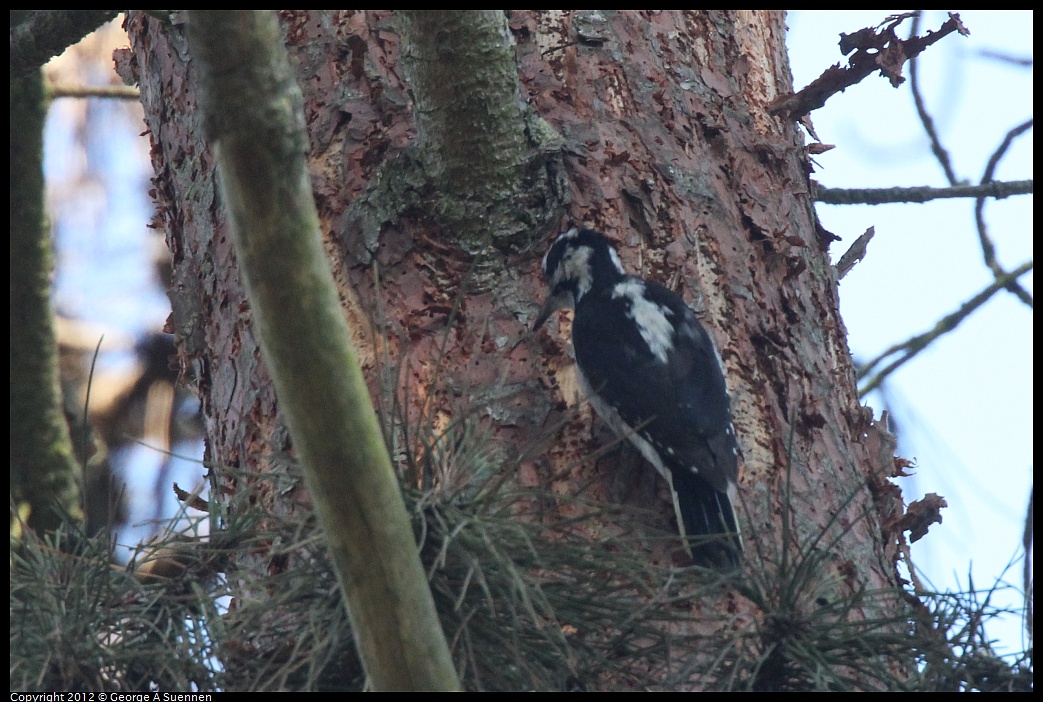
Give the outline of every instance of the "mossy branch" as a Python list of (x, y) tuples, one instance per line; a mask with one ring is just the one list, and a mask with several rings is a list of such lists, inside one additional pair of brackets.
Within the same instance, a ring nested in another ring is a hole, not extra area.
[(319, 517), (324, 526), (366, 674), (374, 690), (451, 690), (459, 687), (399, 489), (347, 327), (322, 243), (305, 156), (307, 147), (302, 96), (292, 74), (274, 13), (247, 11), (189, 11), (189, 39), (193, 57), (201, 67), (201, 96), (207, 134), (214, 146), (222, 188), (231, 218), (237, 257), (243, 271), (259, 340)]

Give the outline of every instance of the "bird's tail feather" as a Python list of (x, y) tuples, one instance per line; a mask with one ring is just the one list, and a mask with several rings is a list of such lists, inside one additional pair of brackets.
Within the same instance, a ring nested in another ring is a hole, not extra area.
[(725, 570), (741, 567), (742, 542), (731, 498), (728, 493), (716, 490), (696, 474), (688, 471), (671, 471), (670, 479), (672, 495), (680, 533), (695, 565)]

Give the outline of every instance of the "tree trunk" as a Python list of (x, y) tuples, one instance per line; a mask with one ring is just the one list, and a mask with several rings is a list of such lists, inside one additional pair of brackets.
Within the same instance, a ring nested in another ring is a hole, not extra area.
[[(627, 470), (619, 451), (594, 458), (613, 439), (577, 394), (567, 320), (534, 334), (529, 330), (544, 293), (539, 260), (566, 220), (601, 230), (618, 241), (626, 269), (669, 286), (688, 301), (716, 341), (725, 365), (744, 462), (740, 474), (741, 518), (751, 568), (782, 562), (782, 553), (822, 549), (834, 578), (821, 587), (827, 600), (898, 584), (893, 520), (902, 506), (886, 479), (893, 474), (893, 441), (858, 400), (826, 234), (818, 229), (808, 186), (809, 164), (797, 126), (769, 115), (770, 103), (791, 89), (783, 12), (541, 11), (509, 14), (522, 98), (560, 136), (560, 152), (552, 155), (545, 139), (525, 176), (546, 196), (507, 199), (532, 226), (479, 245), (459, 237), (438, 208), (423, 161), (410, 152), (418, 132), (401, 61), (402, 33), (390, 12), (282, 12), (280, 18), (304, 97), (311, 148), (309, 162), (323, 236), (371, 392), (382, 409), (401, 402), (400, 420), (413, 438), (390, 448), (395, 455), (462, 453), (477, 433), (499, 467), (498, 480), (555, 493), (656, 509), (662, 529), (672, 529), (671, 501), (649, 465)], [(133, 47), (119, 61), (121, 74), (140, 83), (153, 150), (158, 226), (165, 228), (174, 266), (170, 330), (177, 335), (182, 373), (199, 387), (207, 433), (207, 458), (218, 468), (217, 482), (230, 492), (243, 489), (241, 470), (271, 471), (272, 457), (290, 448), (260, 351), (214, 178), (214, 163), (197, 120), (195, 82), (182, 29), (134, 12), (127, 21)], [(470, 479), (459, 463), (440, 472), (402, 476), (417, 487), (451, 491)], [(647, 559), (670, 566), (678, 549), (649, 538)], [(292, 510), (295, 496), (260, 487), (269, 509)], [(750, 620), (758, 616), (731, 592), (728, 606)], [(455, 442), (431, 447), (438, 432)], [(503, 200), (503, 190), (473, 196)], [(258, 569), (274, 567), (254, 552)], [(569, 190), (554, 192), (563, 174)], [(573, 502), (553, 507), (568, 515)]]

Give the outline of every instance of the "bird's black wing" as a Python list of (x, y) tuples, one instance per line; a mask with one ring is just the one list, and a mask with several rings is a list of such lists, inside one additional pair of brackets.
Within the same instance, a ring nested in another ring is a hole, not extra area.
[(643, 293), (648, 302), (656, 306), (670, 324), (669, 338), (662, 338), (663, 325), (656, 325), (658, 354), (640, 332), (630, 298), (607, 293), (587, 296), (578, 308), (572, 330), (577, 361), (593, 391), (618, 411), (625, 422), (640, 431), (657, 449), (667, 468), (693, 470), (716, 490), (724, 492), (737, 478), (737, 445), (733, 431), (725, 380), (712, 342), (692, 312), (677, 295), (659, 285), (645, 281)]

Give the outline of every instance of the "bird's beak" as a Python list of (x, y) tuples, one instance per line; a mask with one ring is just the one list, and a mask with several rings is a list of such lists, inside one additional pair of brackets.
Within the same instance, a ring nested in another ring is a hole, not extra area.
[(558, 294), (549, 296), (544, 303), (533, 325), (533, 331), (538, 330), (554, 312), (564, 307), (568, 304), (567, 295)]

